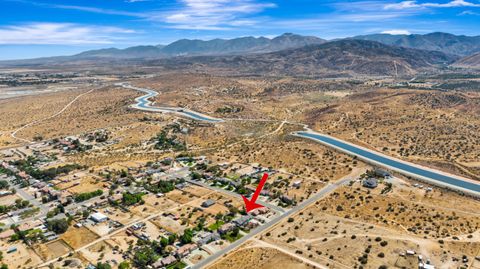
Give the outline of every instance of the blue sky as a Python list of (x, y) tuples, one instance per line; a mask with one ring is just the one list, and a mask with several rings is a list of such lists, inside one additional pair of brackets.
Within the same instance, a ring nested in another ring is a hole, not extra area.
[(480, 0), (412, 1), (386, 1), (282, 0), (97, 0), (84, 1), (72, 0), (0, 0), (0, 59), (15, 59), (57, 55), (68, 55), (95, 48), (116, 47), (121, 48), (141, 44), (165, 44), (183, 38), (199, 39), (228, 38), (244, 36), (265, 36), (270, 37), (289, 32), (306, 35), (313, 35), (328, 39), (367, 34), (378, 33), (406, 34), (413, 33), (421, 34), (438, 31), (469, 35), (480, 35)]

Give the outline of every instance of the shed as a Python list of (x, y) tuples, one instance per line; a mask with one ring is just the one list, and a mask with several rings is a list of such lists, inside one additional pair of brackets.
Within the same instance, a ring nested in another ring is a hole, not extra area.
[(372, 188), (372, 189), (377, 187), (378, 186), (377, 179), (373, 178), (369, 178), (364, 180), (363, 180), (362, 184), (363, 186), (368, 188)]
[(209, 199), (205, 201), (201, 204), (202, 207), (207, 208), (215, 204), (215, 201), (211, 199)]

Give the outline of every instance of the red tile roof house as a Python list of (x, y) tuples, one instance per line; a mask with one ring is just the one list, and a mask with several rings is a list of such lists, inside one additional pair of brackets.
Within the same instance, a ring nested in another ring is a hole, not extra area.
[(177, 249), (177, 251), (175, 253), (178, 258), (182, 258), (186, 256), (192, 252), (194, 250), (198, 248), (199, 247), (195, 244), (186, 244)]
[(153, 264), (153, 268), (163, 268), (176, 262), (177, 262), (177, 260), (174, 256), (170, 255), (166, 257), (160, 260), (159, 260)]

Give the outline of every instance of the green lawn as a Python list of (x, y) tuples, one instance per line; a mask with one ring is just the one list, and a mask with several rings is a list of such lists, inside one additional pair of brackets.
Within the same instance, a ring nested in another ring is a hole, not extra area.
[(242, 236), (242, 234), (238, 233), (236, 237), (232, 236), (232, 232), (230, 232), (228, 233), (222, 237), (227, 240), (231, 243), (232, 243), (237, 240), (241, 238)]
[(214, 223), (209, 226), (208, 229), (211, 231), (215, 231), (219, 229), (219, 227), (223, 225), (225, 223), (222, 221), (218, 221)]
[(186, 267), (187, 265), (184, 263), (180, 261), (178, 262), (173, 264), (166, 267), (168, 269), (182, 269)]

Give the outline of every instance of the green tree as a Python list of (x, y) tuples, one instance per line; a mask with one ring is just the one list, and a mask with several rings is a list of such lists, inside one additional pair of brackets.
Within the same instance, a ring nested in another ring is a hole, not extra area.
[(9, 185), (8, 181), (4, 180), (0, 180), (0, 189), (6, 189), (10, 186)]
[(145, 268), (149, 265), (155, 262), (158, 258), (157, 254), (156, 254), (150, 246), (141, 246), (135, 253), (133, 259), (134, 264), (139, 268)]
[(110, 264), (106, 263), (103, 263), (99, 262), (98, 264), (97, 262), (96, 268), (99, 269), (111, 269), (111, 268)]
[(129, 262), (128, 261), (124, 261), (120, 263), (118, 268), (121, 269), (130, 269), (131, 267)]
[(47, 226), (49, 230), (53, 231), (58, 234), (60, 234), (66, 232), (68, 228), (68, 221), (65, 219), (57, 219), (53, 220), (49, 220), (47, 223)]
[(183, 244), (187, 244), (192, 242), (193, 232), (191, 229), (186, 229), (183, 234), (180, 238), (180, 240)]
[(124, 205), (128, 206), (136, 204), (143, 201), (142, 197), (143, 195), (143, 193), (132, 194), (128, 193), (124, 193), (122, 197), (122, 201)]

